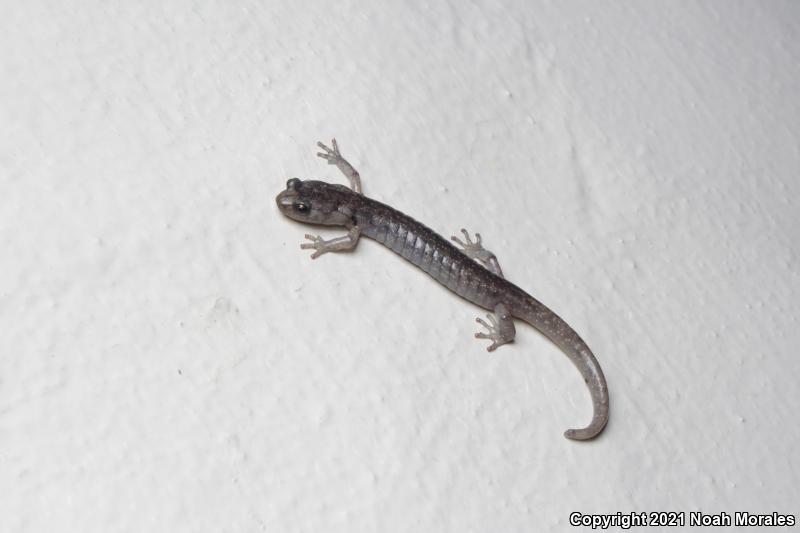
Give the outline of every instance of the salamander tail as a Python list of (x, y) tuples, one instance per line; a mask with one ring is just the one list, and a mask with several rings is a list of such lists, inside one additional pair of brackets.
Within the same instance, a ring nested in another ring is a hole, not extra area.
[(545, 306), (530, 296), (523, 313), (518, 314), (518, 318), (522, 319), (538, 330), (560, 348), (580, 372), (589, 390), (593, 406), (593, 414), (592, 419), (588, 426), (580, 429), (569, 429), (563, 434), (566, 438), (574, 440), (588, 440), (597, 436), (606, 426), (609, 416), (609, 396), (607, 384), (601, 366), (589, 348), (576, 332), (559, 317)]

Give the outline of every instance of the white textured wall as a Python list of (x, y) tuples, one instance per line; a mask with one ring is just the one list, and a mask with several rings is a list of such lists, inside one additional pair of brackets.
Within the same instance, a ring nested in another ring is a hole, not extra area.
[[(1, 2), (0, 23), (0, 530), (12, 532), (321, 532), (558, 531), (567, 529), (569, 512), (736, 511), (800, 513), (800, 390), (800, 205), (800, 63), (800, 8), (796, 2), (359, 2), (193, 1), (87, 2)], [(612, 397), (612, 419), (602, 437), (586, 445), (565, 440), (561, 431), (589, 421), (588, 393), (569, 361), (534, 330), (520, 324), (517, 342), (490, 355), (472, 337), (478, 312), (379, 245), (365, 240), (352, 255), (327, 255), (312, 263), (298, 245), (307, 229), (280, 216), (272, 200), (290, 176), (343, 180), (314, 156), (314, 143), (335, 136), (364, 179), (365, 191), (449, 235), (462, 226), (481, 232), (510, 278), (559, 312), (589, 342), (605, 369)]]

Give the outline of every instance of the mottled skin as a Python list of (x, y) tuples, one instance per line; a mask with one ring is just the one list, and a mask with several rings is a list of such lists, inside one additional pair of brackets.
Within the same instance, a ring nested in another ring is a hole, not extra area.
[(302, 249), (313, 249), (312, 260), (327, 252), (352, 250), (362, 235), (376, 240), (421, 269), (447, 288), (470, 302), (494, 312), (487, 315), (490, 323), (477, 319), (488, 331), (474, 336), (491, 340), (489, 352), (515, 338), (514, 318), (523, 320), (541, 332), (562, 350), (579, 370), (590, 391), (593, 404), (593, 416), (589, 425), (581, 429), (570, 429), (565, 432), (567, 439), (588, 440), (599, 434), (607, 423), (609, 412), (609, 399), (607, 386), (601, 367), (584, 341), (562, 319), (541, 303), (505, 278), (494, 254), (483, 248), (479, 233), (473, 243), (467, 231), (462, 229), (465, 241), (452, 237), (463, 249), (458, 248), (429, 228), (405, 214), (361, 194), (360, 176), (342, 156), (334, 138), (331, 148), (317, 143), (325, 151), (316, 154), (339, 168), (350, 182), (352, 188), (318, 181), (290, 179), (285, 190), (276, 197), (277, 205), (283, 214), (297, 221), (314, 224), (340, 226), (348, 229), (347, 235), (326, 241), (319, 236), (305, 235), (312, 242), (301, 244)]

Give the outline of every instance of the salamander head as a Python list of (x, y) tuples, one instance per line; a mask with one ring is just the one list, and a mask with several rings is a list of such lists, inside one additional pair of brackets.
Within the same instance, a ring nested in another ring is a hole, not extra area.
[(342, 205), (342, 192), (349, 193), (350, 191), (342, 186), (329, 184), (324, 182), (308, 180), (304, 181), (297, 178), (292, 178), (287, 181), (286, 189), (276, 196), (277, 206), (284, 215), (297, 221), (311, 224), (348, 226), (351, 222), (351, 217), (348, 210)]

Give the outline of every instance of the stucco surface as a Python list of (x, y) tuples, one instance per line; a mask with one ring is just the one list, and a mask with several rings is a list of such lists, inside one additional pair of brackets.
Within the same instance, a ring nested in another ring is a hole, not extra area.
[[(800, 64), (800, 9), (795, 2), (305, 2), (251, 1), (98, 2), (0, 2), (0, 530), (15, 532), (330, 532), (567, 531), (570, 513), (672, 511), (800, 513), (800, 390), (800, 205)], [(315, 142), (334, 137), (362, 175), (366, 194), (403, 210), (447, 236), (464, 227), (481, 233), (509, 278), (557, 311), (585, 338), (604, 367), (611, 394), (611, 421), (602, 436), (589, 444), (567, 441), (561, 432), (589, 421), (591, 404), (579, 375), (564, 356), (531, 328), (519, 324), (517, 342), (490, 355), (473, 337), (479, 312), (379, 245), (365, 239), (354, 253), (310, 258), (298, 246), (309, 229), (281, 217), (272, 200), (290, 177), (344, 180), (315, 156)]]

